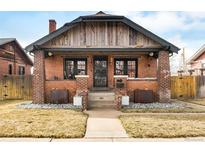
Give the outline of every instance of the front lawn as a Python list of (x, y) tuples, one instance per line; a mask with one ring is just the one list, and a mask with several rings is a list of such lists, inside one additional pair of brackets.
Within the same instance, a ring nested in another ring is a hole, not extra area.
[(178, 115), (126, 115), (120, 116), (120, 120), (121, 120), (123, 126), (130, 137), (139, 138), (156, 138), (154, 137), (161, 138), (165, 138), (184, 137), (192, 137), (205, 136), (205, 115), (199, 115), (195, 114), (193, 115), (189, 114), (185, 115), (187, 114), (181, 115), (182, 114)]
[(191, 103), (205, 106), (205, 98), (200, 98), (202, 99), (196, 99), (186, 100), (186, 101)]
[(0, 102), (0, 137), (42, 137), (65, 138), (83, 138), (86, 130), (87, 115), (82, 112), (73, 110), (59, 109), (20, 109), (16, 108), (16, 105), (19, 104), (19, 101), (13, 102), (11, 101), (7, 103)]
[(127, 113), (205, 113), (205, 109), (196, 108), (188, 107), (184, 109), (121, 109), (122, 112)]
[(166, 107), (168, 108), (148, 108), (150, 107), (144, 108), (122, 108), (121, 111), (125, 113), (205, 113), (205, 107), (201, 106), (203, 107), (194, 104), (188, 103), (184, 101), (183, 102), (179, 101), (177, 102), (180, 104), (182, 103), (184, 107), (172, 108)]

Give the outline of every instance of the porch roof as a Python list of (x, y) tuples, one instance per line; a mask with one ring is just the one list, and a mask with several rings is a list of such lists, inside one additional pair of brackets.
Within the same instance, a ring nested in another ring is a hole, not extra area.
[(80, 52), (84, 51), (83, 52), (89, 51), (90, 52), (101, 52), (99, 51), (106, 52), (129, 52), (127, 51), (132, 52), (159, 52), (159, 51), (164, 49), (162, 48), (49, 48), (37, 47), (37, 49), (39, 49), (50, 52), (70, 52), (68, 51), (76, 52), (80, 51)]

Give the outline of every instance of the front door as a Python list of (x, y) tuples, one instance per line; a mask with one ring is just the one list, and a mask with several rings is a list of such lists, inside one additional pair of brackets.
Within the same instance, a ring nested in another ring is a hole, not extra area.
[(97, 56), (99, 57), (94, 57), (94, 63), (93, 61), (94, 69), (93, 73), (94, 83), (94, 87), (107, 87), (107, 71), (108, 73), (107, 64), (107, 57)]

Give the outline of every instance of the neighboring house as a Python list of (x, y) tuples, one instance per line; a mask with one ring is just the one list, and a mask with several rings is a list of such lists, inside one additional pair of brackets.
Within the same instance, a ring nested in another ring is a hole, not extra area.
[(84, 104), (86, 107), (87, 97), (90, 91), (100, 90), (114, 91), (117, 96), (126, 95), (130, 95), (130, 100), (133, 101), (134, 93), (134, 89), (151, 90), (154, 92), (154, 97), (155, 101), (166, 102), (170, 101), (170, 69), (169, 58), (174, 52), (177, 53), (179, 48), (170, 43), (123, 16), (110, 15), (99, 11), (97, 14), (86, 16), (81, 16), (69, 23), (56, 30), (56, 23), (53, 19), (49, 21), (49, 34), (26, 47), (27, 51), (34, 54), (33, 103), (39, 103), (50, 102), (51, 94), (52, 89), (68, 89), (70, 94), (69, 99), (71, 103), (74, 95), (82, 95)]
[(24, 51), (18, 42), (15, 38), (0, 38), (0, 78), (4, 75), (27, 75), (31, 74), (31, 68), (33, 65), (33, 63), (26, 53)]
[(194, 70), (194, 74), (200, 75), (203, 70), (205, 70), (205, 45), (204, 45), (188, 60), (187, 64), (189, 65), (189, 69), (192, 70)]

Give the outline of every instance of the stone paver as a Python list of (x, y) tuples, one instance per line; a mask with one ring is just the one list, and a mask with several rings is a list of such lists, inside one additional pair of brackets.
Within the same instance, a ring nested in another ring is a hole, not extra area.
[(85, 112), (89, 114), (89, 117), (87, 123), (87, 127), (86, 131), (85, 138), (94, 138), (92, 139), (99, 138), (128, 138), (128, 136), (122, 125), (120, 120), (118, 118), (121, 113), (120, 111), (116, 111), (115, 109), (92, 109), (92, 110)]

